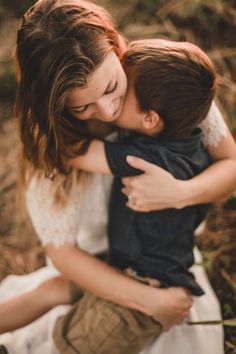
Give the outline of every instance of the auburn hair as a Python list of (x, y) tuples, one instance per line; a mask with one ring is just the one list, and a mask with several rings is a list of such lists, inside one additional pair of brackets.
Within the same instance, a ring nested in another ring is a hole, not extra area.
[(134, 87), (136, 97), (141, 111), (153, 110), (158, 113), (164, 122), (164, 128), (161, 134), (167, 138), (183, 138), (191, 135), (193, 131), (206, 116), (210, 108), (211, 104), (216, 92), (217, 82), (216, 74), (213, 63), (207, 55), (197, 46), (191, 43), (185, 42), (177, 42), (164, 40), (152, 39), (132, 42), (124, 56), (124, 67), (127, 73), (131, 77)]
[(58, 173), (66, 174), (67, 172), (64, 162), (66, 158), (71, 158), (86, 151), (89, 143), (89, 138), (78, 150), (77, 143), (85, 137), (90, 138), (85, 123), (77, 120), (70, 116), (66, 109), (65, 103), (67, 91), (77, 87), (86, 87), (88, 76), (102, 63), (109, 51), (114, 50), (121, 60), (125, 50), (125, 42), (114, 26), (107, 12), (99, 6), (84, 0), (38, 0), (25, 14), (17, 36), (16, 58), (19, 69), (19, 82), (16, 103), (16, 115), (19, 121), (20, 135), (23, 148), (23, 158), (27, 159), (34, 169), (39, 169), (44, 172), (46, 176), (52, 176)]

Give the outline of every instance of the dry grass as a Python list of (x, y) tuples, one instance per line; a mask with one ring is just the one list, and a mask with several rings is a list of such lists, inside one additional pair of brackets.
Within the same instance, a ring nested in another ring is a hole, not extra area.
[[(215, 0), (182, 1), (176, 0), (164, 1), (162, 7), (148, 12), (148, 8), (140, 7), (140, 3), (145, 3), (145, 1), (132, 0), (128, 2), (124, 0), (111, 1), (107, 0), (96, 1), (108, 8), (119, 23), (119, 28), (129, 39), (159, 37), (177, 40), (187, 40), (198, 44), (206, 50), (216, 65), (220, 74), (221, 84), (218, 99), (233, 133), (236, 133), (236, 127), (234, 117), (236, 113), (236, 49), (234, 36), (236, 23), (236, 11), (230, 2)], [(0, 250), (1, 257), (0, 264), (0, 280), (10, 273), (21, 274), (30, 272), (44, 264), (44, 254), (30, 223), (28, 219), (17, 220), (18, 210), (15, 201), (16, 190), (17, 156), (17, 134), (12, 112), (12, 102), (3, 101), (0, 105)], [(224, 319), (236, 317), (236, 243), (235, 239), (236, 223), (236, 200), (232, 198), (224, 204), (215, 206), (210, 213), (207, 223), (207, 229), (198, 239), (198, 244), (204, 255), (206, 269), (221, 303)], [(0, 46), (0, 60), (6, 60), (10, 57), (13, 46), (15, 28), (17, 21), (13, 20), (4, 24), (11, 29), (11, 39), (7, 46), (4, 40), (4, 46)], [(226, 338), (225, 342), (226, 354), (236, 353), (236, 330), (232, 327), (225, 327)], [(218, 27), (219, 23), (223, 26), (219, 31)], [(213, 25), (208, 26), (211, 20)], [(200, 22), (199, 12), (202, 16)]]
[(28, 218), (21, 219), (17, 216), (19, 215), (17, 208), (21, 207), (16, 203), (16, 186), (17, 164), (17, 131), (15, 121), (12, 119), (4, 121), (0, 121), (0, 192), (0, 252), (1, 256), (0, 267), (0, 280), (10, 273), (17, 274), (23, 274), (31, 272), (44, 264), (44, 259), (42, 249), (33, 230)]
[[(230, 198), (227, 202), (220, 204), (214, 206), (211, 211), (208, 217), (206, 230), (198, 237), (197, 242), (204, 256), (205, 266), (212, 284), (220, 301), (224, 320), (225, 319), (236, 318), (236, 260), (235, 256), (236, 252), (236, 241), (235, 237), (236, 223), (236, 199)], [(235, 327), (229, 327), (225, 326), (225, 339), (226, 353), (236, 353), (236, 331)]]

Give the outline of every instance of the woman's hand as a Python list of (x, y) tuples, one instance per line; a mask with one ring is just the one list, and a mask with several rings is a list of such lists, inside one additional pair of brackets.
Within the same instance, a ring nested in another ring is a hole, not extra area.
[(166, 289), (152, 288), (150, 287), (149, 291), (150, 291), (149, 301), (150, 313), (154, 319), (161, 323), (164, 331), (169, 330), (173, 325), (180, 324), (189, 314), (190, 309), (192, 305), (192, 299), (188, 292), (183, 288), (178, 287), (174, 287)]
[(170, 173), (161, 168), (136, 157), (127, 156), (127, 161), (131, 166), (144, 172), (144, 174), (134, 177), (127, 177), (122, 180), (124, 185), (123, 192), (128, 198), (127, 206), (136, 211), (146, 212), (168, 208), (181, 208), (191, 205), (215, 202), (226, 197), (236, 189), (236, 145), (234, 139), (227, 128), (227, 134), (221, 138), (217, 145), (211, 145), (207, 146), (208, 151), (213, 161), (211, 165), (195, 177), (184, 181), (175, 179)]
[(48, 254), (56, 267), (66, 279), (70, 279), (80, 287), (102, 298), (120, 305), (143, 312), (147, 315), (151, 316), (162, 324), (164, 330), (168, 330), (172, 326), (181, 322), (188, 314), (192, 303), (192, 299), (185, 289), (179, 288), (171, 288), (167, 289), (155, 288), (141, 283), (126, 275), (122, 272), (118, 271), (107, 264), (70, 244), (65, 244), (64, 246), (56, 247), (49, 245), (46, 248)]
[(128, 156), (127, 161), (131, 166), (145, 172), (142, 175), (133, 177), (128, 177), (121, 179), (124, 185), (123, 192), (128, 198), (127, 206), (136, 211), (148, 212), (150, 211), (171, 208), (182, 208), (186, 188), (183, 188), (183, 182), (187, 185), (187, 181), (182, 181), (176, 179), (167, 171), (140, 158)]

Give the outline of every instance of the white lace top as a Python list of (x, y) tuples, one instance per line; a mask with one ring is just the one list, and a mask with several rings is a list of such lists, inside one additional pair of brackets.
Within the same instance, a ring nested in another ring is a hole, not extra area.
[(112, 178), (111, 176), (104, 176), (100, 174), (93, 174), (89, 180), (86, 192), (83, 196), (83, 202), (80, 204), (80, 188), (76, 189), (66, 206), (60, 209), (55, 209), (52, 204), (52, 200), (49, 197), (52, 182), (48, 179), (42, 179), (40, 180), (32, 179), (26, 194), (26, 199), (27, 209), (34, 227), (43, 245), (52, 243), (56, 246), (60, 246), (67, 242), (75, 244), (76, 243), (83, 249), (88, 251), (93, 254), (99, 253), (105, 251), (108, 247), (106, 234), (108, 202)]
[[(52, 243), (56, 246), (63, 245), (64, 242), (77, 243), (83, 249), (88, 251), (93, 254), (101, 252), (107, 249), (107, 239), (106, 234), (108, 201), (112, 177), (98, 174), (94, 174), (91, 179), (82, 203), (79, 203), (79, 188), (75, 192), (65, 207), (59, 210), (52, 208), (50, 197), (51, 180), (45, 179), (40, 181), (32, 180), (26, 194), (26, 202), (28, 211), (35, 229), (43, 245)], [(227, 135), (227, 127), (217, 106), (213, 103), (207, 118), (200, 124), (203, 131), (203, 144), (208, 145), (217, 146), (221, 138)]]
[(214, 101), (213, 102), (211, 108), (207, 116), (204, 120), (200, 125), (200, 127), (202, 130), (202, 140), (204, 145), (207, 146), (217, 146), (222, 137), (226, 137), (227, 135), (227, 127), (225, 122), (220, 111), (216, 105)]

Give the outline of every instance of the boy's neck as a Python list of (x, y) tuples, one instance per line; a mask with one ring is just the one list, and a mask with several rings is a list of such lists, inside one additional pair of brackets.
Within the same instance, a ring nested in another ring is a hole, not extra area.
[(158, 137), (160, 134), (162, 132), (156, 129), (152, 129), (148, 130), (146, 129), (142, 129), (139, 131), (145, 135), (153, 137)]

